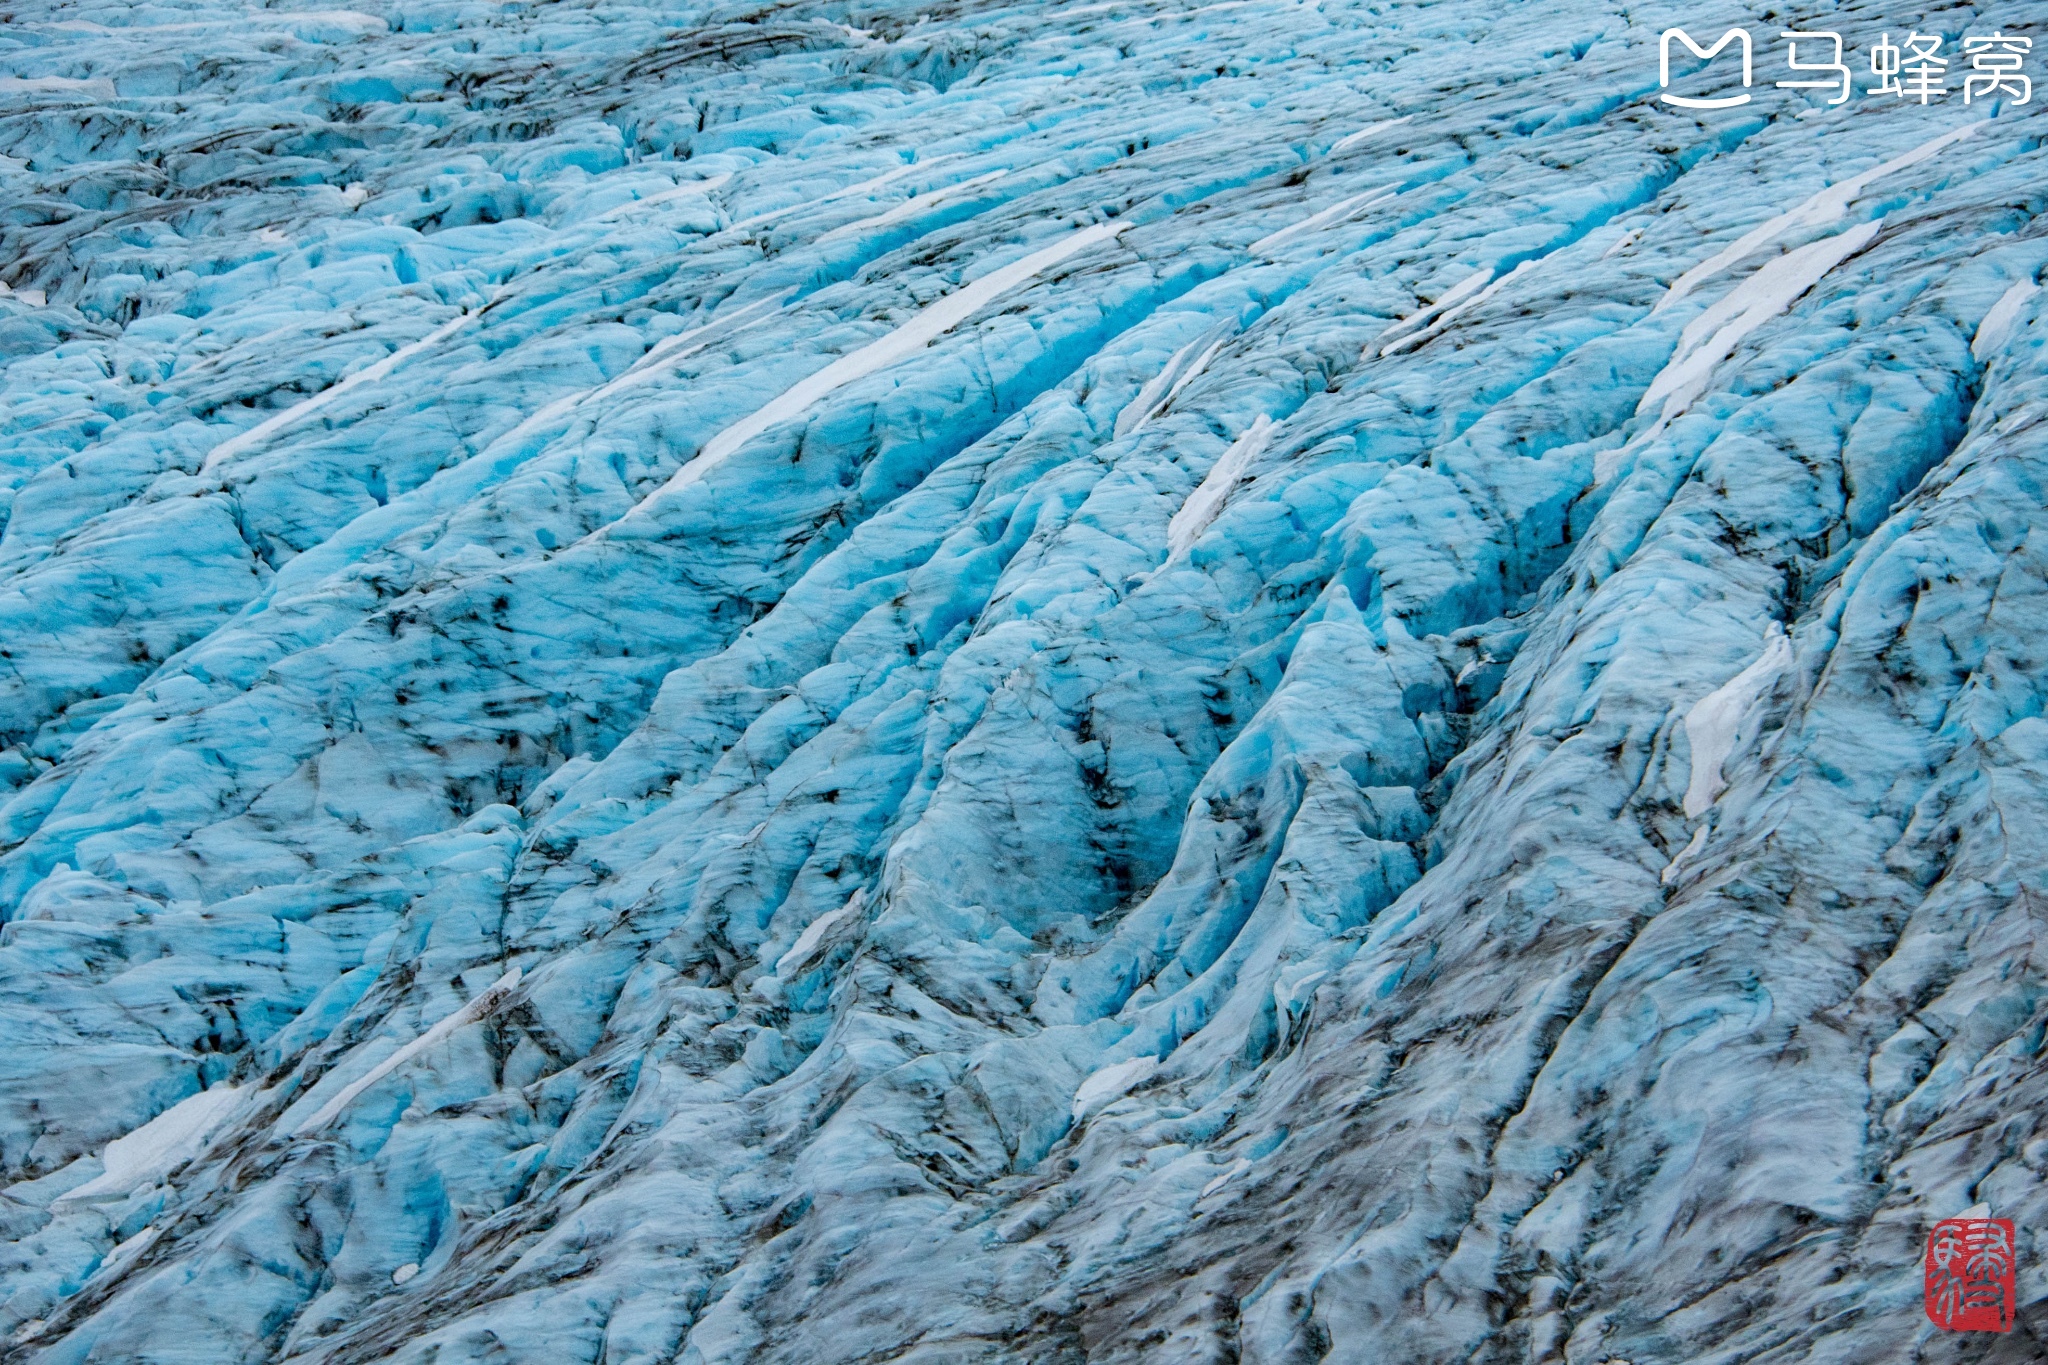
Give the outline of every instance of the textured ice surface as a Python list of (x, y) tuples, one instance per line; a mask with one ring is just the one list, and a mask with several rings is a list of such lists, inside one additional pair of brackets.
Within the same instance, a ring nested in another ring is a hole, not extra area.
[[(0, 27), (0, 1359), (43, 1362), (1441, 1362), (2032, 1361), (2048, 1357), (2048, 957), (2048, 336), (2042, 103), (1823, 101), (1776, 87), (1781, 26), (1826, 21), (1860, 54), (1881, 31), (2048, 33), (2048, 3), (1784, 13), (1579, 2), (659, 5), (367, 0), (353, 8), (26, 0)], [(1922, 1317), (1917, 1257), (1928, 1223), (1982, 1201), (2021, 1228), (2020, 1329), (1943, 1338)], [(1655, 103), (1658, 33), (1741, 21), (1759, 36), (1753, 104), (1697, 116)]]

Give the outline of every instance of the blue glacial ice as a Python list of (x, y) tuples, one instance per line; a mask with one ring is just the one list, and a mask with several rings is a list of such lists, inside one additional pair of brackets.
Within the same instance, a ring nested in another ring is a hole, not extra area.
[[(2048, 293), (2048, 98), (1915, 101), (1777, 88), (1779, 13), (1659, 3), (1297, 0), (871, 3), (21, 0), (0, 16), (0, 1361), (780, 1365), (1247, 1361), (1565, 1365), (2048, 1360)], [(1944, 1335), (1922, 1315), (1919, 1258), (1929, 1223), (1980, 1202), (2020, 1228), (2019, 1326), (2004, 1337)], [(1691, 113), (1658, 102), (1658, 34), (1741, 22), (1759, 35), (1750, 104)], [(1860, 55), (1881, 31), (2048, 33), (2044, 0), (1921, 13), (1850, 0), (1821, 14)]]

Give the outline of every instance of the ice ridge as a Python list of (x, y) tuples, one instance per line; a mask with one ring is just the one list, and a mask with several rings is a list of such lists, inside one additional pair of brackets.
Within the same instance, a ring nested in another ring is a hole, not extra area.
[[(1704, 13), (1665, 3), (1001, 3), (25, 0), (0, 15), (0, 1260), (0, 1362), (802, 1365), (1235, 1361), (1527, 1365), (2032, 1361), (2048, 1355), (2048, 963), (2048, 696), (2048, 234), (2042, 99), (1868, 97), (1835, 106), (1763, 75), (1782, 16), (1752, 15), (1760, 74), (1745, 108), (1683, 113), (1657, 101), (1658, 35)], [(2013, 1332), (1941, 1334), (1919, 1302), (1927, 1227), (1978, 1204), (2023, 1230)], [(2041, 0), (1919, 15), (1852, 0), (1826, 12), (1859, 54), (1884, 31), (2048, 33)]]

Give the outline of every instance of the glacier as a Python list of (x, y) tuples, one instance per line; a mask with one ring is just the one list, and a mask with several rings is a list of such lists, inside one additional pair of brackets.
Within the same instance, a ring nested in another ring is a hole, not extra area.
[[(1106, 0), (667, 0), (20, 0), (0, 16), (0, 1362), (163, 1363), (1458, 1362), (1553, 1365), (2048, 1360), (2048, 294), (2048, 98), (1960, 97), (1967, 33), (2048, 34), (2043, 0), (1911, 12), (1854, 0), (1815, 13), (1595, 0)], [(1922, 1313), (1920, 1256), (1931, 1222), (1980, 1205), (2019, 1229), (2018, 1323), (2009, 1334), (1942, 1333)], [(1750, 104), (1701, 112), (1659, 102), (1659, 34), (1737, 25), (1758, 36)], [(1868, 44), (1913, 27), (1946, 37), (1952, 92), (1928, 104), (1865, 93)], [(1839, 28), (1859, 69), (1853, 99), (1778, 87), (1780, 28)]]

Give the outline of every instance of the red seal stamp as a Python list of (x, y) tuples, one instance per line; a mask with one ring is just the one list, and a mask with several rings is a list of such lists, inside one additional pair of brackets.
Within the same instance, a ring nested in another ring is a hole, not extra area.
[(2011, 1331), (2015, 1324), (2017, 1256), (2014, 1224), (2010, 1220), (1966, 1216), (1942, 1220), (1931, 1230), (1927, 1245), (1924, 1286), (1926, 1315), (1945, 1331)]

